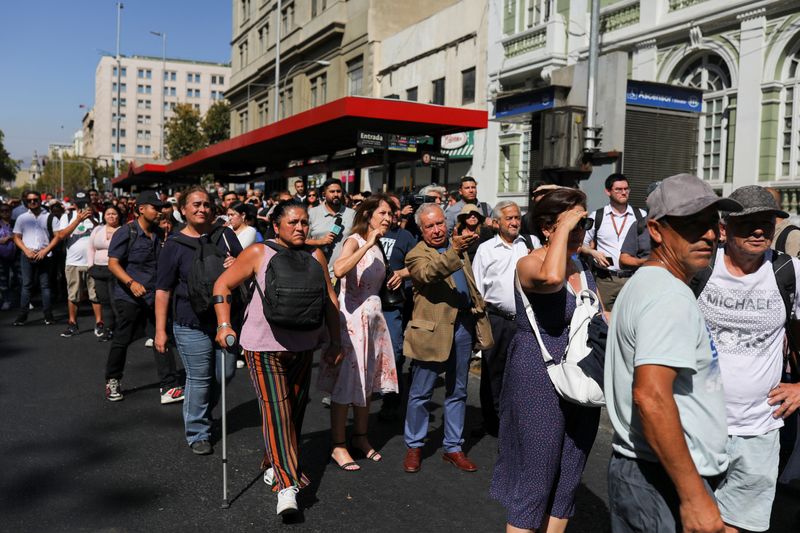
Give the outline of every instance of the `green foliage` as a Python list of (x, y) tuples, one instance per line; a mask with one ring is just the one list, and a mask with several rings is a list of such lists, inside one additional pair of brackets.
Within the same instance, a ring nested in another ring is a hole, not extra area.
[(16, 174), (19, 169), (20, 165), (19, 161), (12, 159), (8, 151), (5, 149), (3, 141), (4, 137), (4, 133), (0, 129), (0, 184), (4, 181), (12, 182), (16, 179)]
[(218, 100), (208, 110), (202, 121), (202, 129), (206, 146), (217, 143), (230, 138), (230, 106), (228, 102), (223, 100)]
[[(84, 190), (92, 186), (92, 177), (95, 161), (69, 155), (64, 155), (63, 171), (64, 195), (72, 196), (79, 190)], [(56, 196), (60, 196), (62, 169), (61, 158), (55, 158), (47, 161), (41, 176), (36, 183), (36, 188), (43, 193), (51, 193)]]
[(196, 151), (204, 146), (204, 139), (200, 127), (201, 115), (191, 104), (179, 104), (175, 107), (173, 115), (165, 124), (165, 148), (170, 160), (176, 160)]

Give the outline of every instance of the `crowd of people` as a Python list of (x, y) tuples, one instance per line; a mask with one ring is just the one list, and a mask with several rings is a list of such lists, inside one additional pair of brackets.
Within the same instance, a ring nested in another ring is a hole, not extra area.
[[(330, 460), (343, 471), (358, 472), (360, 458), (379, 463), (385, 458), (370, 443), (368, 419), (372, 400), (380, 401), (379, 419), (403, 422), (404, 472), (418, 473), (429, 433), (430, 403), (438, 377), (444, 374), (442, 459), (465, 473), (480, 469), (463, 451), (469, 370), (473, 357), (480, 355), (481, 434), (496, 436), (498, 453), (488, 493), (507, 509), (506, 531), (565, 531), (576, 505), (575, 496), (606, 405), (615, 432), (608, 473), (611, 527), (614, 532), (767, 531), (777, 483), (800, 478), (800, 445), (795, 444), (800, 388), (794, 343), (800, 299), (800, 232), (780, 206), (780, 192), (756, 186), (743, 187), (722, 199), (701, 179), (684, 173), (651, 185), (644, 210), (629, 205), (630, 186), (624, 174), (611, 174), (604, 184), (609, 204), (591, 213), (580, 189), (544, 184), (534, 189), (527, 212), (508, 199), (491, 206), (478, 200), (476, 179), (464, 176), (456, 195), (434, 184), (405, 197), (382, 192), (347, 194), (336, 178), (308, 191), (303, 181), (265, 198), (260, 191), (237, 192), (193, 186), (171, 197), (147, 190), (134, 199), (106, 197), (90, 189), (63, 203), (27, 190), (20, 205), (0, 204), (0, 294), (4, 310), (20, 307), (14, 326), (26, 325), (34, 289), (38, 285), (45, 324), (53, 324), (53, 299), (66, 298), (68, 317), (64, 338), (78, 334), (78, 306), (89, 299), (99, 341), (110, 342), (105, 374), (105, 398), (111, 402), (124, 399), (122, 382), (128, 346), (150, 331), (162, 405), (182, 401), (186, 443), (195, 455), (211, 454), (212, 413), (220, 397), (220, 384), (246, 365), (262, 415), (264, 480), (277, 495), (277, 514), (297, 512), (297, 493), (311, 482), (301, 468), (299, 442), (310, 389), (313, 358), (319, 352), (318, 387), (330, 409)], [(348, 437), (347, 422), (351, 407), (354, 421)]]

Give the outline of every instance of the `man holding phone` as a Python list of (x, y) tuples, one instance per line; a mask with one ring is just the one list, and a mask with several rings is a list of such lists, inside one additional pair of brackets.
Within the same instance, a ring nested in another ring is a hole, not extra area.
[(345, 206), (342, 201), (343, 195), (342, 182), (337, 179), (327, 179), (320, 188), (324, 202), (318, 206), (309, 209), (309, 222), (310, 228), (309, 237), (306, 241), (307, 245), (319, 247), (324, 254), (328, 262), (330, 275), (333, 277), (332, 265), (341, 252), (343, 240), (349, 233), (352, 226), (355, 211)]
[(61, 336), (67, 338), (78, 334), (77, 315), (82, 293), (87, 291), (95, 318), (94, 334), (99, 338), (105, 333), (102, 318), (101, 306), (95, 291), (94, 279), (88, 276), (88, 252), (90, 236), (98, 220), (93, 218), (93, 209), (88, 203), (90, 198), (85, 191), (78, 191), (75, 196), (75, 204), (80, 211), (68, 211), (59, 219), (57, 238), (66, 243), (66, 260), (64, 270), (67, 287), (68, 319), (67, 327)]

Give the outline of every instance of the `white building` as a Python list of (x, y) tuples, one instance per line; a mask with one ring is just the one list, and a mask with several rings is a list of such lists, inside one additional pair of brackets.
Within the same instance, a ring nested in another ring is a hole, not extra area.
[[(84, 147), (92, 147), (88, 157), (99, 157), (111, 161), (117, 153), (122, 160), (134, 161), (138, 164), (165, 159), (162, 150), (162, 128), (177, 103), (188, 103), (204, 114), (215, 101), (223, 99), (230, 80), (230, 66), (225, 64), (167, 58), (165, 63), (162, 58), (137, 56), (121, 57), (119, 72), (115, 57), (103, 56), (96, 69), (95, 80), (95, 98), (93, 112), (92, 139), (83, 138)], [(117, 98), (119, 98), (119, 123), (117, 119)]]
[[(800, 106), (794, 105), (800, 80), (800, 2), (794, 0), (606, 0), (601, 2), (601, 62), (598, 83), (598, 120), (604, 131), (600, 148), (610, 156), (595, 164), (591, 179), (582, 185), (597, 203), (601, 198), (599, 182), (612, 171), (623, 171), (631, 181), (633, 202), (641, 205), (647, 184), (677, 171), (694, 172), (724, 194), (747, 183), (774, 186), (785, 189), (784, 205), (796, 210), (800, 185)], [(586, 59), (590, 21), (590, 0), (492, 0), (489, 15), (489, 94), (493, 102), (485, 161), (480, 164), (501, 174), (495, 191), (478, 190), (484, 198), (489, 192), (525, 201), (530, 180), (541, 177), (553, 179), (554, 173), (544, 169), (543, 159), (547, 159), (548, 119), (561, 106), (585, 106)], [(565, 124), (581, 119), (580, 113), (570, 114)]]

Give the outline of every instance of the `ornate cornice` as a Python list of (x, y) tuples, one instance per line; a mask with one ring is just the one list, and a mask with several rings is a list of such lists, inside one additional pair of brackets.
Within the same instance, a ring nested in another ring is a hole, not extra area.
[(738, 20), (742, 22), (752, 20), (752, 19), (765, 16), (766, 12), (766, 8), (762, 7), (757, 9), (746, 11), (736, 16)]

